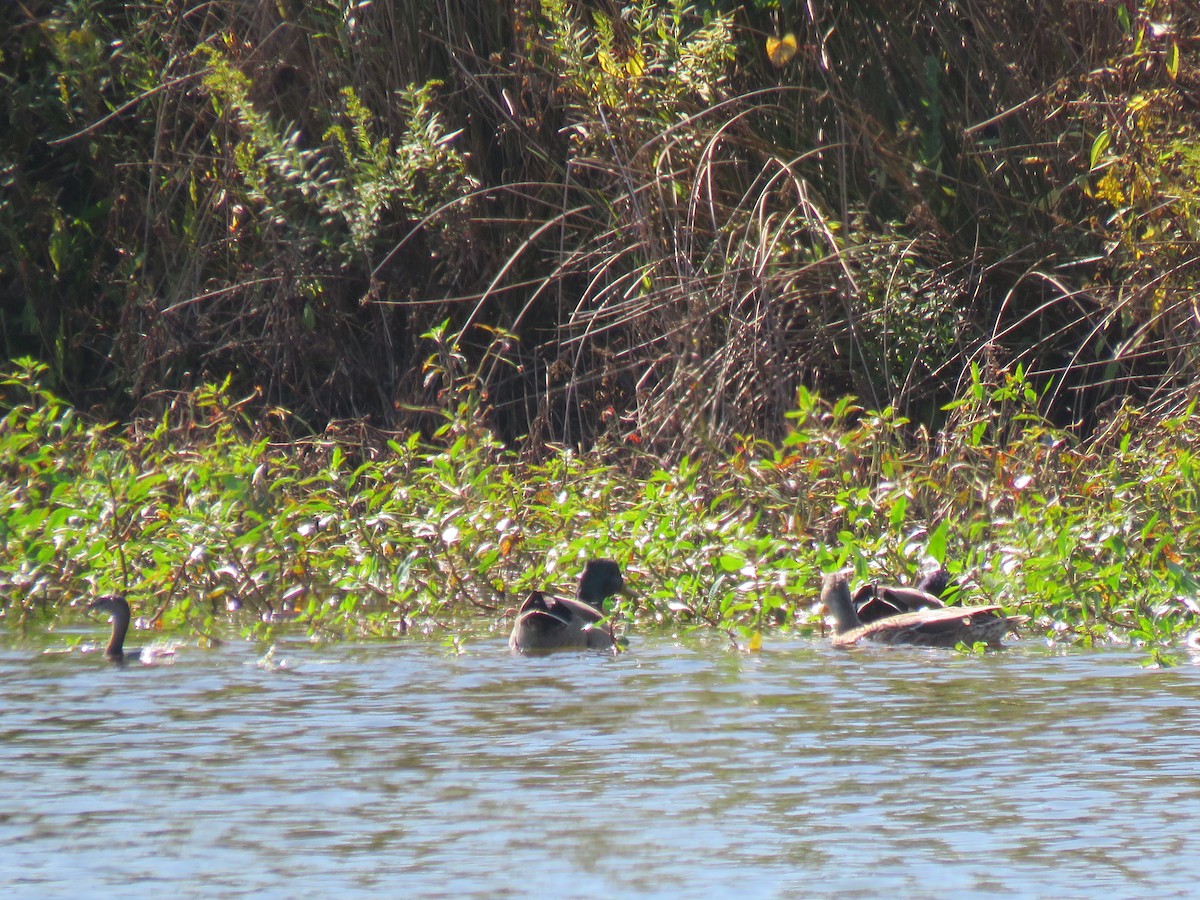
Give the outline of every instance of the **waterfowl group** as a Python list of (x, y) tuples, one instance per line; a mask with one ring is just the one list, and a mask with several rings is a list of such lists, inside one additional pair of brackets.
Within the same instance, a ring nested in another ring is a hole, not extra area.
[[(1028, 618), (1005, 614), (999, 605), (947, 606), (939, 595), (946, 589), (950, 576), (943, 569), (922, 578), (914, 587), (881, 585), (871, 581), (852, 593), (844, 571), (824, 576), (820, 600), (837, 622), (832, 644), (845, 647), (865, 640), (885, 644), (942, 647), (981, 643), (998, 647), (1003, 637)], [(619, 565), (611, 559), (591, 559), (583, 569), (575, 598), (556, 598), (534, 590), (520, 606), (508, 643), (513, 652), (534, 653), (558, 650), (612, 650), (617, 641), (604, 611), (604, 601), (626, 590)], [(88, 610), (107, 612), (112, 618), (112, 631), (104, 656), (117, 663), (142, 658), (144, 651), (123, 646), (131, 620), (130, 606), (123, 595), (106, 595), (89, 602)]]
[(615, 637), (603, 610), (604, 600), (624, 591), (624, 583), (619, 565), (615, 561), (607, 559), (592, 559), (585, 565), (575, 598), (550, 598), (540, 591), (533, 591), (520, 607), (509, 641), (510, 648), (518, 653), (541, 652), (565, 649), (611, 649), (615, 644)]
[(869, 586), (852, 596), (846, 574), (840, 572), (824, 576), (821, 597), (822, 602), (836, 620), (836, 630), (831, 642), (836, 646), (849, 646), (862, 641), (920, 646), (943, 647), (980, 643), (998, 647), (1004, 635), (1028, 619), (1023, 616), (1006, 616), (999, 605), (973, 606), (946, 606), (939, 597), (919, 588)]
[[(604, 601), (626, 589), (619, 565), (611, 559), (592, 559), (584, 566), (575, 598), (556, 598), (539, 591), (532, 592), (520, 607), (509, 641), (511, 650), (522, 653), (543, 652), (566, 649), (612, 649), (617, 641), (603, 610)], [(106, 658), (117, 663), (141, 659), (145, 651), (123, 647), (131, 619), (130, 607), (124, 595), (101, 596), (88, 604), (88, 610), (109, 613), (112, 621), (112, 631), (105, 653)]]

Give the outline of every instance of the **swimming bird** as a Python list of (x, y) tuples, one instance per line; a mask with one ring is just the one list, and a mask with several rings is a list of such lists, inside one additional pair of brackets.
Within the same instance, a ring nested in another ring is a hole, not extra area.
[[(1028, 619), (1024, 616), (1006, 616), (998, 605), (964, 607), (928, 606), (865, 622), (857, 614), (846, 576), (840, 572), (824, 576), (821, 601), (838, 622), (832, 641), (835, 646), (847, 646), (865, 640), (888, 644), (946, 647), (953, 647), (960, 643), (968, 644), (983, 643), (998, 647), (1004, 635)], [(907, 593), (917, 589), (900, 589)]]
[(515, 652), (548, 651), (562, 649), (611, 649), (616, 642), (611, 627), (604, 623), (603, 602), (608, 598), (625, 590), (620, 567), (615, 561), (607, 559), (592, 559), (585, 564), (575, 599), (547, 597), (542, 591), (533, 591), (520, 607), (509, 642), (510, 648)]
[(144, 651), (140, 649), (124, 649), (124, 642), (131, 619), (130, 607), (125, 597), (121, 595), (105, 595), (88, 603), (88, 610), (99, 610), (109, 613), (112, 618), (112, 633), (105, 652), (106, 658), (121, 664), (128, 659), (140, 660)]

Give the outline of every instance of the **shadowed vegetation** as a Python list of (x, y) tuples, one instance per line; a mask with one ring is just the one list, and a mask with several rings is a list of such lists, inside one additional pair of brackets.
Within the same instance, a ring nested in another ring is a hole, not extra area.
[[(1019, 364), (1035, 384), (1050, 384), (1042, 413), (1088, 434), (1123, 395), (1164, 416), (1182, 409), (1196, 382), (1195, 294), (1197, 18), (1184, 4), (1088, 4), (1035, 0), (948, 4), (634, 3), (519, 0), (510, 4), (118, 4), (12, 5), (2, 40), (5, 128), (0, 130), (0, 274), (5, 351), (42, 357), (65, 396), (115, 416), (159, 412), (175, 392), (231, 377), (236, 390), (291, 410), (294, 433), (319, 432), (331, 420), (368, 417), (377, 427), (435, 429), (448, 385), (422, 377), (420, 337), (440, 323), (480, 416), (508, 443), (539, 452), (547, 442), (586, 446), (606, 432), (672, 455), (732, 443), (738, 433), (778, 439), (798, 386), (860, 397), (934, 427), (977, 363), (993, 378)], [(767, 57), (767, 41), (784, 36), (795, 55)]]

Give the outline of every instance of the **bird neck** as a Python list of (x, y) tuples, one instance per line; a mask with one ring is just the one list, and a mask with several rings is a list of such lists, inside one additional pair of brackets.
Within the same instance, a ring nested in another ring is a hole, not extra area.
[(112, 613), (113, 626), (110, 640), (105, 653), (107, 658), (120, 661), (124, 659), (124, 644), (130, 621), (130, 613), (125, 610), (117, 610)]
[(837, 632), (841, 634), (858, 627), (862, 624), (855, 611), (848, 584), (844, 578), (837, 578), (826, 581), (822, 591), (822, 599), (826, 607), (833, 615), (837, 622)]

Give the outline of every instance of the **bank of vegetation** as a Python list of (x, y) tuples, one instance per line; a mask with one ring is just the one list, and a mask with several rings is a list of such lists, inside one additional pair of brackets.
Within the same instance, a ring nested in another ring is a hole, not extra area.
[(632, 617), (747, 631), (806, 613), (817, 570), (846, 561), (896, 577), (941, 558), (968, 575), (978, 595), (1021, 606), (1049, 633), (1087, 641), (1111, 633), (1159, 642), (1186, 629), (1196, 593), (1190, 571), (1197, 350), (1199, 16), (1190, 4), (1159, 2), (836, 3), (519, 0), (509, 3), (130, 3), (8, 4), (0, 34), (0, 330), (6, 359), (4, 605), (11, 623), (91, 589), (136, 588), (151, 612), (202, 625), (224, 602), (269, 618), (286, 606), (322, 628), (386, 631), (478, 611), (499, 616), (516, 591), (597, 551), (621, 557), (650, 587)]
[(1188, 561), (1199, 546), (1200, 419), (1192, 413), (1153, 422), (1127, 410), (1087, 447), (1037, 415), (1038, 392), (1016, 378), (995, 386), (974, 381), (937, 438), (913, 433), (907, 420), (802, 393), (781, 441), (744, 439), (730, 456), (663, 460), (625, 448), (613, 462), (598, 454), (558, 453), (539, 463), (524, 460), (467, 420), (448, 418), (430, 447), (418, 435), (380, 443), (352, 432), (281, 444), (227, 387), (198, 390), (158, 420), (133, 431), (90, 423), (38, 384), (39, 368), (29, 365), (3, 382), (9, 413), (0, 426), (4, 520), (0, 564), (3, 617), (10, 629), (36, 630), (86, 597), (126, 591), (149, 624), (221, 638), (237, 631), (266, 638), (276, 626), (296, 623), (324, 637), (425, 633), (453, 642), (511, 628), (511, 610), (530, 589), (571, 582), (588, 556), (606, 554), (622, 562), (634, 593), (615, 614), (630, 631), (718, 631), (742, 648), (757, 646), (765, 633), (820, 630), (816, 594), (821, 572), (852, 565), (863, 576), (911, 580), (930, 561), (944, 562), (963, 587), (961, 599), (998, 602), (1034, 617), (1027, 636), (1067, 646), (1124, 643), (1150, 646), (1159, 659), (1188, 641), (1195, 624), (1197, 586)]

